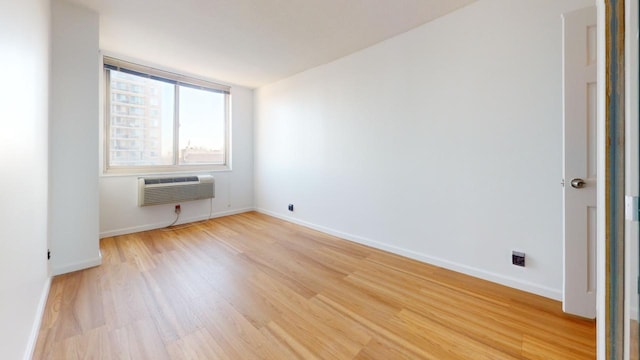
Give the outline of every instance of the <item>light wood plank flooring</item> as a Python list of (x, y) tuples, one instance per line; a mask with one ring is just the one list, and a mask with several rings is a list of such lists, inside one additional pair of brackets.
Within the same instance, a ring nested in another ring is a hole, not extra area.
[(595, 322), (563, 315), (560, 303), (356, 244), (257, 213), (245, 213), (167, 230), (158, 230), (102, 239), (103, 266), (54, 277), (36, 348), (34, 359), (404, 359), (595, 359)]

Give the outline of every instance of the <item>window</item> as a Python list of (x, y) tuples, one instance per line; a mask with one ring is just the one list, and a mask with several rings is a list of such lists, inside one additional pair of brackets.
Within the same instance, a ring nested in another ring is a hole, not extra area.
[(105, 171), (110, 172), (163, 172), (168, 171), (229, 169), (229, 149), (228, 145), (229, 121), (230, 87), (163, 71), (107, 57), (104, 57), (104, 66), (106, 90), (105, 119)]

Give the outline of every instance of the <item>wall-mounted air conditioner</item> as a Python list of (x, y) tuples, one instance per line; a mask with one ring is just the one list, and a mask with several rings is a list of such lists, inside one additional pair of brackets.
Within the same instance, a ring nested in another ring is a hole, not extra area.
[(197, 176), (138, 178), (138, 206), (146, 206), (180, 202), (194, 200), (215, 198), (215, 185), (213, 176), (209, 175), (201, 175)]

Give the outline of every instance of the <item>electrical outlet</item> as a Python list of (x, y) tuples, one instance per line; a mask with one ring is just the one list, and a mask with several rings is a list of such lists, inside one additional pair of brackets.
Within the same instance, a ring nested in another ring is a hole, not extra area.
[(288, 206), (288, 210), (292, 212), (294, 211), (294, 206), (293, 204), (289, 204)]
[(512, 264), (518, 266), (525, 267), (525, 253), (522, 252), (512, 251)]

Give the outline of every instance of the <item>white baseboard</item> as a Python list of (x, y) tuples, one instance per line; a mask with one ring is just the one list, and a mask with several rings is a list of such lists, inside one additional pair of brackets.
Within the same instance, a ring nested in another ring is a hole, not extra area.
[[(112, 230), (101, 232), (99, 235), (100, 239), (108, 237), (123, 235), (162, 228), (169, 226), (166, 222), (161, 222), (163, 223), (148, 224), (132, 227)], [(184, 224), (194, 222), (242, 213), (254, 211), (254, 207), (248, 207), (239, 209), (217, 212), (210, 215), (187, 218), (177, 222), (176, 225)]]
[(73, 263), (67, 264), (62, 266), (51, 268), (52, 276), (54, 276), (72, 272), (89, 268), (101, 265), (102, 261), (102, 256), (100, 251), (97, 257)]
[(51, 279), (50, 277), (46, 279), (43, 289), (41, 293), (31, 331), (31, 332), (27, 346), (24, 356), (24, 360), (29, 360), (33, 358), (33, 356), (37, 342), (42, 321), (48, 297), (51, 284)]
[(414, 251), (376, 241), (355, 235), (346, 233), (326, 227), (318, 225), (274, 212), (260, 208), (256, 208), (255, 211), (316, 230), (351, 241), (396, 254), (401, 255), (416, 260), (489, 281), (559, 301), (563, 298), (561, 290), (555, 289), (529, 282), (476, 268)]

